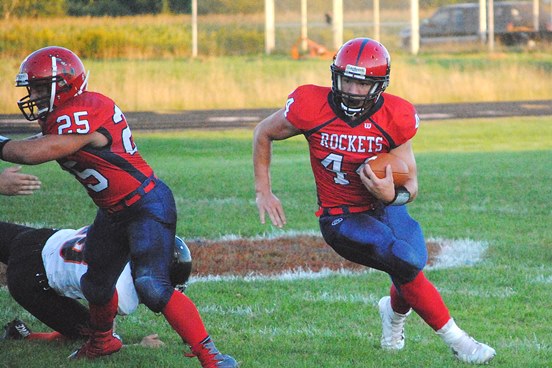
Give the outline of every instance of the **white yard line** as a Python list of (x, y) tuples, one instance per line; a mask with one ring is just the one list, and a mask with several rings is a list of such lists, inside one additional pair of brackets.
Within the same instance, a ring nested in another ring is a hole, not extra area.
[(481, 261), (485, 252), (488, 247), (488, 243), (469, 239), (457, 239), (455, 240), (439, 238), (430, 238), (426, 241), (441, 245), (433, 265), (426, 267), (427, 270), (449, 268), (465, 266), (471, 266)]

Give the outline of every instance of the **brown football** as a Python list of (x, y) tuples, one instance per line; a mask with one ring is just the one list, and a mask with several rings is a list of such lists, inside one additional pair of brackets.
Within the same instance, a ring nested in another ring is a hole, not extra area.
[(395, 186), (401, 186), (405, 184), (409, 177), (409, 170), (407, 164), (399, 157), (389, 153), (380, 153), (372, 158), (368, 162), (372, 170), (378, 178), (383, 178), (386, 174), (386, 166), (390, 165), (393, 172), (393, 178)]

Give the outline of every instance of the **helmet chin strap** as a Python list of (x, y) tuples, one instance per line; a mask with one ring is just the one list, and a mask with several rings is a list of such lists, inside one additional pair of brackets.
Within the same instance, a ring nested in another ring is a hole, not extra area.
[(350, 117), (354, 117), (362, 111), (362, 108), (353, 108), (346, 106), (342, 101), (341, 103), (341, 107), (345, 114)]

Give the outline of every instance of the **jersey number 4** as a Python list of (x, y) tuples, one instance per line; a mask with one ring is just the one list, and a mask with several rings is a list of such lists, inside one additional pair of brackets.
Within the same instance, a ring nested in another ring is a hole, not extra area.
[(346, 174), (342, 170), (343, 155), (332, 153), (327, 156), (321, 161), (322, 164), (326, 169), (335, 173), (334, 182), (340, 185), (348, 185), (350, 181), (346, 179)]
[[(342, 171), (343, 161), (343, 155), (335, 154), (336, 153), (331, 153), (323, 159), (321, 163), (325, 168), (335, 174), (334, 181), (336, 184), (343, 185), (347, 185), (351, 182), (346, 178), (346, 173)], [(363, 167), (370, 159), (368, 159), (356, 169), (355, 172), (360, 175), (360, 171)]]

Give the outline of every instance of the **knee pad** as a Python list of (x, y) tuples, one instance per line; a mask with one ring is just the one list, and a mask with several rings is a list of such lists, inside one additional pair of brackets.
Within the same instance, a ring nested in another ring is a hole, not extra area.
[(151, 276), (139, 276), (133, 281), (141, 303), (147, 306), (151, 310), (156, 313), (161, 312), (171, 297), (174, 290), (169, 281), (163, 281)]
[(413, 280), (420, 271), (424, 268), (427, 261), (427, 252), (422, 252), (413, 247), (409, 244), (401, 240), (397, 240), (391, 247), (391, 251), (396, 263), (397, 274), (393, 276), (405, 282)]

